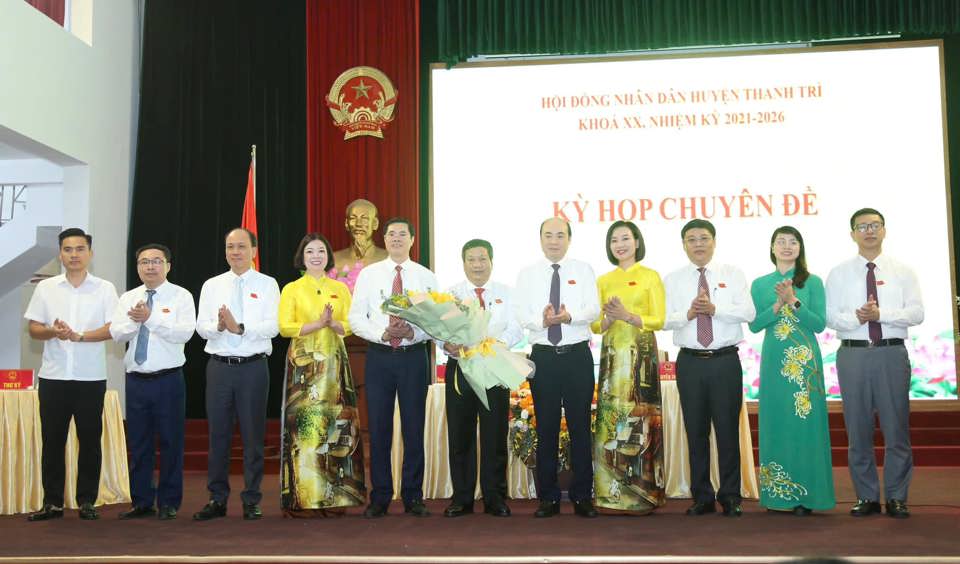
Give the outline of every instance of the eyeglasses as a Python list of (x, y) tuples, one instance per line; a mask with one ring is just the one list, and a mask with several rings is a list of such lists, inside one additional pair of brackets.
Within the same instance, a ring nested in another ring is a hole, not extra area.
[(694, 238), (693, 237), (684, 239), (685, 244), (690, 246), (701, 245), (707, 245), (713, 240), (712, 237), (702, 236), (704, 237)]
[(870, 223), (863, 223), (855, 225), (856, 231), (862, 233), (871, 232), (869, 231), (875, 232), (879, 231), (884, 225), (880, 222), (872, 222)]
[(155, 258), (153, 259), (142, 259), (137, 261), (137, 266), (147, 266), (151, 265), (156, 266), (160, 266), (165, 263), (165, 259), (159, 258)]

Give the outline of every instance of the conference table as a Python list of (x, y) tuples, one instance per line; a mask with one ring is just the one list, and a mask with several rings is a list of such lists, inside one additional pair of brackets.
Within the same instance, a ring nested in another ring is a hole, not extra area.
[[(425, 499), (450, 498), (453, 492), (449, 466), (445, 404), (445, 383), (436, 383), (428, 388), (424, 434), (425, 460), (423, 495)], [(666, 495), (671, 498), (690, 498), (690, 472), (686, 438), (676, 381), (664, 379), (661, 384), (664, 444), (664, 475)], [(740, 414), (741, 494), (745, 499), (757, 499), (759, 496), (747, 410), (744, 403)], [(533, 472), (511, 452), (508, 457), (507, 480), (508, 497), (515, 499), (533, 499), (537, 497)], [(395, 500), (399, 497), (401, 481), (401, 468), (403, 451), (398, 407), (394, 416), (393, 442), (391, 457)], [(716, 440), (711, 432), (711, 479), (715, 489), (719, 488), (719, 474), (716, 462)], [(479, 483), (475, 495), (480, 498)]]
[[(2, 390), (0, 394), (0, 515), (40, 511), (43, 503), (43, 491), (40, 466), (42, 443), (37, 390)], [(102, 446), (102, 463), (98, 498), (95, 505), (130, 503), (129, 479), (123, 418), (117, 390), (107, 390), (104, 400)], [(71, 421), (66, 451), (65, 507), (76, 510), (76, 475), (78, 446), (74, 421)]]

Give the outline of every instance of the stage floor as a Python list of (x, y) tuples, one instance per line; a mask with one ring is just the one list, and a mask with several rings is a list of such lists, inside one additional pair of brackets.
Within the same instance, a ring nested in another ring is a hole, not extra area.
[[(278, 476), (269, 474), (264, 481), (264, 519), (255, 523), (241, 520), (239, 500), (231, 502), (227, 518), (196, 524), (189, 517), (206, 502), (205, 474), (187, 473), (185, 501), (178, 519), (167, 523), (154, 520), (119, 521), (116, 515), (127, 507), (102, 507), (100, 522), (79, 521), (74, 510), (54, 522), (28, 523), (23, 515), (0, 517), (0, 562), (476, 562), (780, 562), (796, 556), (833, 556), (863, 562), (960, 562), (960, 468), (916, 467), (909, 503), (913, 516), (906, 520), (894, 520), (883, 515), (857, 519), (846, 514), (854, 498), (846, 468), (834, 469), (839, 506), (830, 512), (803, 517), (764, 511), (756, 502), (746, 501), (744, 516), (738, 520), (714, 515), (687, 517), (683, 513), (690, 501), (673, 500), (651, 517), (603, 516), (589, 521), (573, 515), (571, 505), (564, 503), (560, 517), (534, 520), (535, 501), (512, 501), (512, 518), (495, 518), (481, 513), (452, 519), (441, 516), (447, 500), (427, 501), (433, 515), (422, 520), (402, 514), (402, 505), (394, 502), (386, 518), (366, 521), (355, 508), (342, 518), (313, 520), (283, 519), (279, 509)], [(241, 476), (231, 476), (235, 489), (242, 487)]]

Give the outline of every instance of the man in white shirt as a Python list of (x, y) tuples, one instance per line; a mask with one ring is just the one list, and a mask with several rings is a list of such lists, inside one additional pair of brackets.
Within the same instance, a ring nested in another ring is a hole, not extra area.
[(366, 400), (370, 440), (370, 463), (371, 485), (370, 503), (364, 512), (365, 518), (378, 518), (386, 515), (393, 493), (391, 451), (395, 402), (399, 403), (403, 444), (401, 495), (406, 513), (419, 517), (430, 515), (422, 500), (424, 461), (424, 436), (425, 404), (429, 379), (429, 337), (420, 329), (398, 318), (384, 314), (380, 305), (392, 295), (413, 291), (437, 290), (437, 282), (434, 273), (410, 259), (410, 250), (414, 241), (414, 225), (406, 218), (394, 218), (385, 223), (384, 237), (388, 258), (365, 267), (358, 276), (348, 317), (353, 333), (368, 341), (365, 369)]
[[(738, 267), (712, 263), (716, 242), (716, 229), (709, 221), (696, 219), (685, 224), (681, 231), (682, 242), (690, 263), (664, 278), (667, 304), (664, 329), (673, 331), (674, 344), (681, 348), (677, 360), (677, 384), (688, 443), (693, 503), (686, 515), (701, 515), (716, 512), (715, 500), (720, 502), (725, 516), (739, 517), (742, 513), (739, 436), (739, 418), (742, 405), (742, 369), (736, 346), (743, 338), (742, 323), (752, 321), (756, 313), (745, 277)], [(709, 435), (712, 422), (716, 434), (720, 487), (715, 493), (710, 477), (710, 456)]]
[(572, 234), (569, 223), (559, 218), (549, 218), (540, 225), (540, 242), (544, 257), (518, 274), (514, 298), (514, 312), (521, 326), (528, 331), (529, 342), (533, 345), (530, 358), (537, 367), (531, 386), (537, 420), (538, 443), (536, 453), (540, 503), (534, 517), (550, 517), (559, 513), (560, 490), (557, 483), (559, 438), (561, 415), (565, 416), (571, 440), (570, 457), (574, 476), (568, 492), (576, 515), (591, 518), (598, 515), (592, 503), (593, 476), (590, 425), (591, 405), (595, 383), (593, 357), (589, 347), (591, 336), (590, 324), (601, 314), (594, 272), (588, 263), (565, 257)]
[[(120, 519), (144, 518), (158, 513), (153, 506), (156, 501), (160, 520), (174, 520), (182, 500), (185, 410), (185, 385), (182, 367), (185, 362), (184, 345), (193, 336), (196, 325), (196, 316), (193, 298), (189, 291), (168, 281), (167, 276), (171, 267), (171, 253), (169, 247), (153, 243), (139, 248), (135, 254), (138, 275), (143, 284), (123, 294), (113, 315), (110, 330), (113, 339), (128, 346), (125, 356), (126, 434), (128, 452), (130, 456), (130, 486), (132, 497), (132, 509), (118, 514)], [(159, 443), (160, 455), (159, 479), (155, 487), (153, 483), (155, 441)]]
[(106, 388), (106, 357), (103, 342), (110, 339), (110, 319), (118, 301), (114, 284), (91, 275), (87, 269), (92, 257), (92, 237), (79, 228), (69, 228), (59, 234), (60, 259), (66, 272), (38, 283), (24, 316), (29, 322), (29, 336), (44, 343), (42, 363), (38, 376), (38, 392), (42, 439), (41, 468), (44, 497), (42, 510), (28, 516), (30, 522), (63, 517), (65, 474), (65, 449), (71, 417), (75, 422), (79, 447), (76, 495), (80, 519), (96, 520), (100, 517), (94, 506), (98, 496), (101, 466), (102, 413)]
[(197, 333), (207, 341), (205, 350), (210, 356), (206, 372), (206, 409), (209, 429), (208, 486), (211, 501), (192, 517), (201, 521), (225, 516), (230, 489), (229, 480), (229, 460), (234, 419), (238, 422), (243, 445), (244, 489), (241, 493), (244, 520), (255, 520), (263, 517), (259, 505), (262, 495), (260, 488), (264, 466), (264, 440), (269, 377), (267, 357), (272, 351), (272, 338), (278, 334), (279, 287), (275, 279), (252, 269), (252, 262), (257, 250), (257, 242), (254, 234), (242, 227), (230, 231), (225, 238), (225, 255), (231, 270), (206, 281), (201, 290), (197, 319)]
[(830, 272), (826, 285), (827, 325), (836, 330), (841, 342), (836, 361), (843, 402), (844, 418), (849, 442), (848, 453), (850, 472), (858, 500), (851, 510), (852, 516), (864, 516), (881, 512), (879, 482), (874, 451), (874, 413), (877, 414), (885, 445), (884, 470), (884, 488), (887, 515), (896, 518), (910, 517), (906, 503), (913, 465), (909, 426), (909, 394), (911, 367), (904, 341), (908, 335), (908, 328), (923, 322), (924, 312), (919, 285), (915, 274), (910, 268), (882, 253), (882, 243), (886, 233), (884, 216), (876, 209), (864, 208), (854, 213), (850, 219), (851, 237), (858, 246), (858, 256), (839, 265)]
[[(450, 505), (445, 509), (444, 516), (455, 517), (472, 513), (477, 477), (477, 427), (479, 418), (480, 466), (480, 481), (485, 513), (506, 518), (511, 512), (505, 501), (507, 490), (507, 439), (510, 391), (499, 386), (487, 390), (486, 397), (489, 409), (484, 407), (469, 384), (465, 380), (458, 363), (460, 344), (444, 343), (444, 350), (449, 357), (446, 367), (445, 403), (448, 434), (449, 458), (453, 495)], [(447, 290), (460, 300), (477, 300), (482, 308), (489, 312), (488, 336), (499, 340), (512, 347), (522, 339), (522, 331), (511, 310), (510, 287), (491, 280), (493, 252), (492, 246), (487, 240), (473, 239), (464, 244), (461, 254), (466, 279)]]

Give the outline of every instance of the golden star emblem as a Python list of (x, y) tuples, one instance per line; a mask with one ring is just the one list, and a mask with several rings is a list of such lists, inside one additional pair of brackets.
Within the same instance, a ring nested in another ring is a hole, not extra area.
[(356, 99), (363, 97), (369, 99), (368, 90), (372, 87), (365, 84), (361, 78), (358, 86), (351, 87), (356, 91)]

